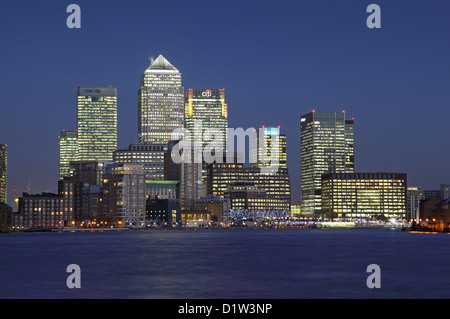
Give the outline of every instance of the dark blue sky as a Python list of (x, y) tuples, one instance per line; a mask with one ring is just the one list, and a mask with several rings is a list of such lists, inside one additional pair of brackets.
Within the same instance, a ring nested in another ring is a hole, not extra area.
[[(349, 117), (355, 117), (356, 171), (390, 171), (408, 173), (408, 185), (418, 185), (428, 189), (438, 189), (440, 183), (450, 183), (450, 88), (450, 4), (449, 0), (417, 1), (310, 0), (306, 1), (110, 1), (49, 0), (45, 1), (5, 1), (1, 3), (0, 20), (1, 47), (0, 52), (0, 143), (8, 144), (8, 181), (9, 203), (13, 205), (12, 188), (16, 189), (20, 197), (31, 180), (31, 193), (57, 190), (57, 153), (58, 131), (76, 129), (76, 86), (116, 86), (118, 90), (118, 148), (124, 148), (137, 141), (137, 94), (140, 76), (148, 66), (150, 57), (162, 54), (182, 72), (184, 88), (225, 88), (229, 112), (229, 126), (246, 128), (264, 125), (281, 125), (282, 131), (287, 134), (288, 162), (292, 184), (292, 198), (294, 202), (300, 198), (300, 116), (314, 109), (321, 111), (346, 111)], [(369, 29), (366, 25), (366, 8), (371, 2), (381, 6), (381, 29)], [(68, 29), (66, 7), (74, 2), (81, 7), (81, 29)]]

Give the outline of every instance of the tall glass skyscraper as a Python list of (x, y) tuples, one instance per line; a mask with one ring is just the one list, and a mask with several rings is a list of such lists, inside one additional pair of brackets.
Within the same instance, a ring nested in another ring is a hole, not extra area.
[[(205, 147), (226, 153), (227, 148), (228, 118), (228, 110), (225, 101), (225, 89), (188, 89), (185, 93), (185, 127), (189, 132), (193, 140), (200, 132), (202, 140), (198, 141), (201, 151), (205, 151)], [(206, 195), (206, 189), (207, 169), (208, 163), (203, 162), (202, 169), (202, 173), (203, 195)], [(205, 134), (207, 130), (217, 130), (218, 136), (209, 136), (209, 139)], [(199, 124), (201, 125), (201, 132), (194, 131)]]
[[(257, 137), (256, 141), (257, 151), (254, 155), (257, 155), (251, 158), (252, 166), (262, 167), (267, 166), (276, 165), (279, 167), (287, 168), (287, 155), (286, 134), (280, 134), (280, 126), (274, 127), (269, 126), (269, 127), (264, 126), (257, 130)], [(263, 135), (260, 140), (260, 131), (262, 129)], [(261, 143), (263, 147), (259, 147)]]
[(82, 161), (111, 161), (113, 158), (113, 153), (117, 148), (117, 89), (113, 87), (108, 87), (104, 88), (98, 87), (79, 87), (77, 91), (78, 119), (77, 117), (78, 127), (78, 145), (79, 159)]
[(172, 139), (171, 134), (175, 129), (184, 127), (184, 97), (181, 79), (181, 73), (167, 60), (160, 54), (145, 71), (140, 80), (140, 87), (138, 97), (138, 135), (140, 144), (168, 143)]
[(68, 131), (64, 130), (60, 132), (59, 137), (58, 160), (58, 179), (62, 179), (70, 176), (70, 168), (69, 163), (72, 161), (79, 161), (78, 146), (78, 131)]
[[(194, 134), (194, 125), (195, 121), (201, 121), (202, 133), (208, 129), (218, 129), (221, 133), (222, 149), (225, 153), (226, 149), (228, 122), (227, 105), (225, 102), (225, 89), (188, 89), (185, 93), (185, 126), (189, 131), (192, 138)], [(208, 141), (204, 139), (202, 145), (202, 151)]]
[(5, 144), (0, 144), (0, 202), (7, 203), (7, 145)]
[(314, 217), (320, 217), (322, 204), (321, 199), (321, 179), (323, 174), (330, 173), (354, 173), (354, 135), (353, 131), (354, 123), (354, 119), (346, 119), (345, 112), (313, 112), (301, 116), (301, 184), (302, 214), (306, 214)]

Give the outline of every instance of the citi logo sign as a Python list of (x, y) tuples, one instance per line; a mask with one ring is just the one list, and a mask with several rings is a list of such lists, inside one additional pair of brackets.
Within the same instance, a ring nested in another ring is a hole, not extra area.
[(212, 91), (208, 89), (209, 90), (204, 90), (206, 91), (202, 92), (202, 96), (205, 97), (210, 97), (212, 95)]

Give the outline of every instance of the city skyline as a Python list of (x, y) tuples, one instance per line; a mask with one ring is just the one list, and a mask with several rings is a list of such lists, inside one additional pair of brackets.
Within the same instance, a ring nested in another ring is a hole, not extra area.
[[(263, 125), (280, 125), (287, 138), (288, 165), (292, 184), (292, 203), (300, 199), (300, 116), (311, 111), (338, 111), (344, 109), (355, 117), (355, 171), (400, 171), (408, 174), (408, 185), (433, 190), (450, 180), (447, 166), (450, 156), (442, 141), (448, 134), (448, 81), (444, 70), (448, 70), (449, 44), (440, 41), (448, 22), (443, 20), (445, 2), (440, 2), (442, 10), (421, 7), (417, 1), (406, 7), (379, 1), (383, 11), (383, 29), (370, 31), (364, 24), (366, 5), (333, 4), (321, 9), (312, 4), (297, 7), (298, 21), (296, 30), (302, 37), (299, 45), (288, 41), (290, 33), (280, 35), (293, 21), (282, 23), (280, 16), (286, 14), (293, 19), (286, 9), (278, 9), (273, 15), (278, 27), (256, 18), (260, 28), (252, 38), (253, 42), (245, 44), (247, 37), (237, 34), (240, 26), (246, 33), (256, 29), (244, 23), (244, 16), (251, 11), (248, 5), (242, 5), (242, 12), (234, 12), (233, 4), (225, 7), (225, 12), (236, 17), (238, 26), (224, 32), (229, 44), (241, 45), (240, 50), (226, 50), (217, 56), (211, 51), (205, 51), (202, 45), (184, 51), (181, 44), (174, 45), (168, 41), (173, 30), (145, 44), (122, 36), (120, 29), (128, 19), (117, 25), (107, 19), (104, 26), (90, 24), (95, 12), (102, 12), (100, 6), (81, 1), (80, 5), (83, 10), (83, 27), (79, 30), (69, 30), (64, 26), (65, 5), (30, 4), (17, 23), (12, 22), (11, 17), (5, 17), (0, 23), (31, 25), (35, 11), (50, 18), (41, 22), (36, 30), (19, 28), (6, 37), (12, 44), (9, 50), (1, 53), (3, 61), (12, 60), (11, 55), (18, 56), (11, 64), (5, 66), (1, 83), (4, 90), (0, 103), (5, 119), (0, 131), (0, 143), (8, 144), (8, 204), (13, 204), (13, 188), (20, 195), (31, 181), (31, 193), (56, 190), (57, 172), (58, 132), (64, 129), (70, 130), (76, 126), (75, 89), (80, 86), (118, 87), (118, 150), (137, 143), (136, 118), (138, 78), (149, 64), (149, 58), (162, 54), (183, 73), (183, 87), (224, 87), (226, 91), (230, 127), (259, 127)], [(84, 41), (108, 41), (88, 36), (93, 31), (101, 31), (110, 26), (123, 44), (131, 42), (135, 51), (131, 54), (121, 49), (108, 56), (103, 48), (84, 53), (75, 47)], [(307, 13), (316, 18), (323, 14), (337, 24), (335, 30), (331, 30), (306, 17)], [(41, 31), (49, 31), (61, 47), (52, 54), (45, 54), (58, 47), (44, 40)], [(425, 58), (416, 46), (417, 42), (429, 46), (431, 53)], [(35, 51), (31, 37), (35, 36), (46, 44)], [(17, 17), (19, 10), (11, 5), (5, 4), (12, 17)], [(427, 22), (417, 26), (412, 22), (420, 13)], [(22, 43), (30, 45), (31, 56), (20, 52)], [(281, 47), (276, 50), (265, 46), (266, 35), (268, 43), (278, 43)], [(221, 26), (218, 21), (206, 32), (206, 37)], [(28, 79), (16, 77), (27, 68)], [(268, 14), (267, 8), (257, 8), (256, 12)], [(65, 78), (56, 77), (60, 71), (70, 75)], [(315, 32), (303, 32), (306, 26), (313, 27)], [(119, 7), (109, 9), (118, 16)], [(129, 24), (127, 28), (138, 27), (138, 22)], [(188, 31), (198, 31), (198, 27), (191, 26)], [(324, 55), (321, 49), (333, 49)], [(336, 48), (340, 41), (345, 42), (341, 48)], [(382, 125), (383, 131), (373, 134)], [(263, 77), (271, 73), (270, 81)], [(20, 127), (12, 119), (20, 120)], [(403, 41), (393, 42), (399, 36)], [(270, 91), (264, 82), (270, 82)]]

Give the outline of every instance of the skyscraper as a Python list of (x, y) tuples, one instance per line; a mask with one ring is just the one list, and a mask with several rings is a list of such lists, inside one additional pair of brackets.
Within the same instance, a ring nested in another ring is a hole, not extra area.
[[(227, 142), (228, 124), (227, 104), (225, 102), (225, 89), (188, 89), (185, 93), (185, 127), (189, 132), (192, 139), (196, 138), (200, 135), (202, 141), (197, 141), (202, 152), (207, 147), (212, 153), (212, 150), (225, 152), (227, 150), (226, 146)], [(204, 161), (202, 167), (203, 195), (206, 195), (206, 190), (207, 168), (208, 163)], [(214, 134), (214, 129), (220, 136), (207, 136), (207, 132)], [(200, 132), (194, 132), (197, 126)]]
[[(215, 129), (219, 130), (221, 134), (220, 138), (222, 142), (222, 150), (226, 151), (227, 134), (228, 124), (227, 104), (225, 102), (225, 89), (188, 89), (185, 94), (185, 126), (189, 131), (192, 138), (194, 134), (195, 121), (201, 121), (202, 135), (205, 130), (210, 129)], [(202, 145), (202, 150), (207, 143), (208, 145), (208, 140), (204, 139)]]
[(77, 121), (78, 125), (78, 145), (79, 159), (83, 161), (111, 161), (113, 157), (113, 153), (117, 148), (117, 89), (113, 87), (108, 87), (104, 88), (98, 87), (78, 87), (77, 94), (78, 117)]
[(78, 148), (78, 135), (77, 131), (68, 131), (64, 130), (60, 132), (59, 137), (58, 160), (58, 179), (62, 179), (62, 178), (70, 176), (69, 163), (72, 161), (79, 161)]
[(0, 144), (0, 202), (7, 203), (7, 145), (5, 144)]
[[(258, 157), (256, 159), (252, 159), (253, 166), (261, 167), (266, 166), (274, 165), (278, 162), (277, 166), (285, 168), (287, 167), (286, 134), (280, 134), (280, 127), (268, 127), (264, 126), (257, 131), (257, 142), (256, 140), (257, 152), (254, 154)], [(263, 133), (260, 139), (260, 135), (261, 130)], [(259, 147), (261, 143), (263, 147)], [(272, 162), (275, 161), (276, 163)]]
[(140, 80), (140, 87), (138, 97), (138, 135), (140, 144), (168, 143), (172, 139), (171, 134), (175, 129), (184, 127), (184, 98), (180, 72), (160, 54), (145, 71)]
[(353, 132), (354, 120), (345, 118), (345, 112), (313, 112), (301, 116), (301, 182), (302, 214), (319, 217), (321, 213), (321, 178), (323, 174), (330, 173), (354, 173), (354, 136)]

